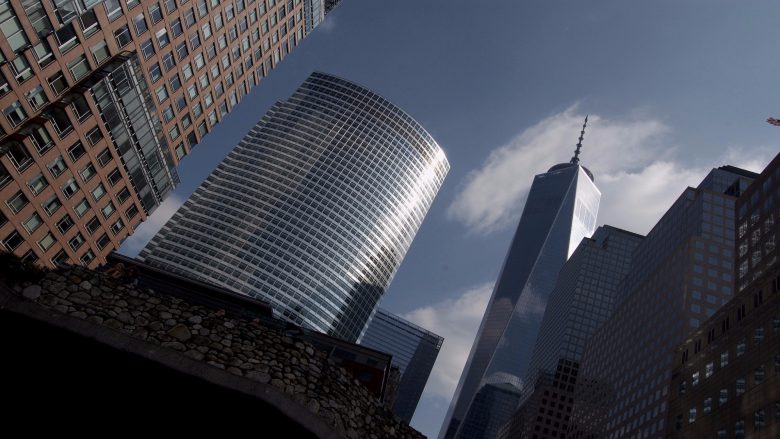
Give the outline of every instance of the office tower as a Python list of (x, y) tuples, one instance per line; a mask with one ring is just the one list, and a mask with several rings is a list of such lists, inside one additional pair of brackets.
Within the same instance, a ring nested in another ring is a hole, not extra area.
[(417, 405), (444, 340), (443, 338), (383, 309), (379, 308), (369, 323), (361, 340), (360, 344), (392, 355), (392, 364), (400, 369), (401, 377), (396, 397), (393, 405), (393, 412), (408, 423), (411, 421)]
[(406, 113), (372, 91), (337, 77), (314, 72), (288, 100), (276, 104), (214, 171), (141, 252), (140, 258), (150, 264), (265, 300), (272, 305), (276, 313), (295, 323), (349, 340), (357, 340), (405, 254), (449, 168), (444, 152), (428, 133)]
[(632, 254), (644, 237), (640, 235), (610, 226), (600, 226), (591, 239), (585, 237), (561, 270), (555, 288), (550, 296), (524, 381), (523, 399), (517, 413), (512, 418), (505, 438), (528, 438), (565, 437), (568, 430), (568, 421), (573, 405), (574, 387), (578, 380), (579, 364), (586, 344), (594, 332), (611, 315), (618, 285), (630, 269)]
[(96, 266), (157, 207), (179, 181), (174, 166), (278, 63), (298, 44), (312, 26), (305, 24), (305, 1), (245, 0), (109, 0), (105, 1), (83, 0), (0, 0), (0, 143), (0, 240), (6, 250), (47, 267), (64, 262)]
[(543, 315), (548, 296), (553, 289), (561, 267), (583, 238), (593, 233), (601, 194), (595, 185), (590, 171), (579, 165), (579, 155), (584, 127), (574, 156), (570, 162), (555, 165), (546, 172), (535, 176), (519, 224), (487, 308), (440, 434), (447, 438), (495, 437), (497, 429), (507, 421), (503, 410), (491, 410), (485, 403), (475, 404), (480, 388), (486, 383), (508, 383), (520, 390)]
[(780, 201), (780, 155), (778, 155), (736, 201), (736, 241), (735, 245), (737, 274), (736, 283), (738, 291), (733, 299), (689, 335), (677, 348), (673, 365), (668, 422), (668, 438), (728, 438), (749, 437), (759, 439), (780, 438), (780, 321), (780, 266), (777, 261), (777, 238), (780, 228), (777, 218)]
[(732, 297), (734, 228), (734, 203), (737, 197), (756, 175), (728, 165), (711, 171), (697, 188), (687, 188), (653, 228), (634, 253), (632, 268), (619, 286), (615, 307), (611, 317), (595, 332), (584, 353), (578, 373), (605, 385), (600, 390), (587, 392), (609, 396), (600, 405), (604, 410), (594, 409), (592, 403), (581, 410), (575, 405), (572, 417), (573, 437), (602, 437), (611, 438), (634, 437), (651, 438), (662, 437), (665, 432), (667, 394), (674, 347), (692, 330), (696, 328)]

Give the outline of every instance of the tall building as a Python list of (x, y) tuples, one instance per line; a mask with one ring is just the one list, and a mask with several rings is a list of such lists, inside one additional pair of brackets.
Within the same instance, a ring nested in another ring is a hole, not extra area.
[(0, 104), (4, 117), (0, 117), (0, 236), (4, 249), (47, 266), (67, 262), (92, 266), (105, 262), (105, 258), (167, 196), (178, 182), (175, 166), (261, 79), (298, 45), (313, 25), (305, 22), (309, 4), (301, 0), (162, 0), (54, 0), (0, 0)]
[(630, 269), (633, 252), (644, 238), (640, 235), (610, 226), (600, 226), (591, 239), (585, 237), (561, 270), (555, 288), (550, 296), (524, 381), (523, 396), (520, 409), (513, 417), (506, 438), (533, 438), (565, 437), (569, 425), (568, 420), (573, 407), (574, 387), (577, 383), (579, 364), (587, 342), (595, 331), (612, 313), (618, 285)]
[(665, 434), (668, 388), (674, 347), (693, 329), (697, 327), (732, 297), (734, 228), (734, 204), (736, 197), (756, 177), (753, 173), (729, 166), (711, 170), (697, 188), (687, 188), (653, 228), (634, 253), (631, 270), (619, 286), (614, 311), (609, 319), (596, 331), (584, 352), (578, 373), (606, 386), (595, 393), (607, 395), (608, 400), (596, 405), (604, 410), (594, 410), (592, 404), (579, 409), (576, 405), (572, 415), (573, 437), (638, 438), (660, 438)]
[(450, 166), (442, 149), (423, 128), (399, 108), (364, 87), (330, 75), (314, 72), (288, 100), (275, 104), (156, 235), (139, 255), (142, 260), (170, 271), (183, 274), (270, 302), (276, 313), (296, 323), (348, 340), (358, 339), (412, 241)]
[(736, 241), (735, 245), (737, 274), (736, 283), (738, 291), (735, 297), (686, 337), (676, 350), (670, 388), (667, 438), (779, 438), (780, 433), (780, 266), (778, 262), (776, 241), (780, 228), (777, 218), (780, 201), (780, 155), (778, 155), (736, 201)]
[[(583, 238), (593, 233), (601, 194), (595, 185), (590, 171), (579, 165), (579, 155), (584, 128), (574, 156), (570, 162), (555, 165), (545, 173), (535, 176), (516, 232), (487, 308), (440, 434), (447, 438), (494, 437), (508, 418), (503, 410), (491, 410), (478, 394), (486, 383), (508, 383), (520, 391), (541, 322), (548, 296), (553, 289), (561, 267)], [(477, 399), (484, 402), (477, 405)]]
[(412, 418), (444, 340), (443, 338), (379, 307), (369, 324), (361, 340), (360, 344), (392, 355), (392, 364), (399, 369), (401, 376), (395, 400), (392, 407), (395, 414), (408, 423)]

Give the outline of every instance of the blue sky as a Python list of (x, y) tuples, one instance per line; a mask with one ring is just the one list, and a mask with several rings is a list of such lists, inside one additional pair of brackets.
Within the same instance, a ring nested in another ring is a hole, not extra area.
[(778, 150), (779, 129), (763, 122), (770, 116), (780, 117), (779, 80), (780, 3), (767, 1), (734, 2), (706, 0), (636, 2), (611, 0), (596, 2), (570, 1), (346, 0), (206, 138), (180, 166), (181, 185), (167, 202), (125, 242), (122, 252), (134, 255), (172, 213), (274, 102), (288, 97), (312, 70), (325, 71), (365, 85), (400, 106), (421, 123), (446, 151), (452, 169), (381, 305), (447, 337), (412, 424), (427, 435), (436, 436), (518, 219), (532, 176), (571, 156), (585, 114), (591, 114), (581, 162), (592, 170), (603, 195), (599, 221), (645, 234), (686, 185), (695, 185), (711, 167), (729, 163), (758, 171)]

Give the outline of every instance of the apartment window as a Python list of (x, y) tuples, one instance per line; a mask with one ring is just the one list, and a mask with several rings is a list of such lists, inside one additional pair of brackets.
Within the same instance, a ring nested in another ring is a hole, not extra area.
[(194, 59), (195, 61), (196, 70), (198, 70), (202, 69), (205, 65), (205, 60), (202, 54), (197, 54)]
[(89, 141), (91, 146), (94, 146), (99, 140), (103, 138), (103, 136), (102, 132), (98, 126), (94, 126), (91, 130), (87, 132), (86, 137), (88, 141)]
[(183, 94), (178, 95), (175, 100), (177, 109), (179, 111), (183, 110), (186, 106), (186, 100)]
[(48, 78), (48, 82), (51, 89), (54, 95), (58, 95), (64, 92), (68, 88), (68, 84), (62, 72), (58, 72), (52, 76)]
[(755, 329), (754, 336), (754, 345), (758, 345), (763, 341), (764, 337), (764, 327), (760, 327)]
[(143, 13), (140, 13), (133, 18), (134, 27), (135, 27), (137, 35), (141, 35), (148, 30), (148, 26)]
[(175, 151), (178, 160), (179, 159), (180, 159), (186, 154), (183, 142), (181, 142), (176, 146)]
[(8, 2), (4, 2), (3, 12), (0, 16), (0, 29), (6, 38), (12, 51), (19, 52), (23, 50), (28, 44), (28, 40), (18, 19)]
[(68, 153), (72, 161), (75, 162), (84, 155), (86, 151), (81, 142), (78, 141), (68, 149)]
[(129, 30), (129, 26), (125, 25), (115, 31), (114, 34), (118, 47), (121, 48), (128, 44), (132, 41), (132, 37)]
[(128, 219), (133, 219), (138, 213), (139, 212), (137, 206), (133, 205), (131, 207), (126, 210), (125, 215)]
[(764, 408), (759, 410), (757, 410), (754, 414), (754, 430), (756, 431), (760, 431), (764, 429), (766, 425), (765, 412)]
[(86, 198), (82, 199), (74, 208), (75, 213), (80, 217), (83, 217), (89, 209), (90, 205), (86, 199)]
[(206, 0), (198, 0), (197, 9), (198, 7), (198, 15), (199, 17), (203, 17), (207, 14), (208, 10)]
[(20, 234), (14, 229), (3, 241), (4, 245), (8, 251), (12, 251), (20, 245), (24, 240)]
[(110, 217), (115, 211), (116, 210), (114, 205), (113, 202), (109, 201), (109, 203), (101, 209), (101, 211), (103, 215), (106, 219)]
[(89, 37), (100, 29), (98, 21), (96, 15), (93, 10), (89, 10), (81, 15), (79, 18), (79, 22), (81, 26), (83, 35), (86, 37)]
[(42, 173), (37, 175), (27, 183), (28, 187), (33, 194), (36, 195), (40, 194), (48, 186), (48, 182)]
[(184, 75), (185, 81), (192, 77), (194, 74), (190, 63), (189, 63), (182, 65), (182, 71)]
[(38, 125), (34, 125), (29, 129), (28, 134), (29, 138), (35, 147), (39, 155), (43, 155), (43, 154), (54, 146), (54, 144), (46, 129), (42, 126)]
[(83, 265), (87, 266), (95, 257), (95, 256), (94, 252), (90, 249), (89, 249), (81, 256), (80, 260)]
[(161, 49), (165, 47), (170, 44), (170, 39), (168, 35), (167, 30), (164, 28), (156, 32), (157, 41), (160, 48)]
[(215, 30), (220, 30), (224, 25), (223, 17), (222, 16), (221, 12), (220, 12), (215, 15), (214, 16)]
[(170, 71), (171, 69), (175, 67), (176, 63), (174, 58), (172, 52), (167, 52), (169, 53), (164, 54), (162, 58), (163, 64), (164, 67), (166, 72)]
[(153, 43), (151, 39), (148, 39), (140, 44), (140, 48), (142, 53), (143, 53), (144, 59), (148, 59), (155, 54), (155, 49)]
[(92, 112), (87, 101), (83, 95), (76, 95), (73, 99), (71, 106), (75, 115), (76, 115), (79, 121), (82, 122), (89, 116), (93, 113)]
[(157, 23), (162, 20), (163, 17), (161, 9), (159, 3), (155, 3), (155, 4), (149, 6), (149, 12), (153, 23)]
[(85, 241), (81, 233), (77, 233), (76, 235), (69, 240), (69, 244), (72, 250), (74, 250), (74, 251), (78, 249), (83, 245)]
[(55, 241), (54, 237), (51, 232), (48, 232), (42, 239), (38, 241), (38, 244), (41, 249), (45, 252), (49, 250), (53, 245)]
[(113, 158), (112, 157), (110, 152), (108, 148), (106, 148), (98, 155), (97, 160), (101, 168), (104, 167), (111, 162)]
[(181, 19), (177, 18), (171, 22), (171, 30), (174, 38), (177, 37), (183, 33), (183, 27), (181, 21)]
[(206, 125), (206, 121), (202, 121), (197, 127), (198, 132), (201, 138), (205, 136), (208, 133), (208, 129)]
[(122, 175), (118, 168), (116, 168), (106, 177), (109, 182), (111, 186), (114, 186), (121, 181), (122, 181)]
[(48, 99), (41, 85), (37, 85), (26, 94), (26, 98), (35, 111), (39, 109), (48, 102)]
[(18, 101), (14, 101), (8, 106), (3, 110), (6, 117), (12, 127), (15, 127), (22, 123), (27, 117), (27, 115), (20, 102)]
[(191, 118), (189, 114), (185, 114), (181, 119), (182, 127), (184, 129), (188, 128), (191, 124)]
[(8, 149), (7, 155), (18, 172), (21, 172), (29, 167), (34, 162), (26, 147), (22, 144), (18, 142), (10, 142)]
[(207, 108), (214, 104), (214, 100), (211, 92), (208, 92), (208, 93), (204, 95), (204, 103), (206, 108)]
[(203, 113), (202, 106), (199, 102), (192, 106), (192, 112), (194, 117), (196, 118), (200, 116)]
[(181, 88), (182, 84), (180, 78), (178, 74), (175, 74), (175, 75), (171, 77), (170, 82), (172, 92), (175, 92)]
[(6, 201), (6, 203), (10, 210), (15, 214), (17, 213), (28, 204), (28, 199), (21, 191), (17, 191), (13, 196)]
[(71, 178), (66, 182), (64, 186), (62, 186), (62, 191), (66, 198), (71, 198), (77, 192), (79, 188), (75, 180), (76, 179)]
[(191, 49), (194, 50), (200, 47), (201, 45), (201, 40), (197, 29), (190, 34), (188, 39), (189, 39)]
[(23, 223), (24, 228), (31, 234), (44, 222), (37, 212), (34, 212), (30, 217), (26, 219)]
[(198, 94), (197, 88), (195, 84), (191, 84), (187, 89), (187, 91), (190, 101), (192, 101), (196, 96), (197, 98)]
[(196, 21), (194, 10), (192, 8), (187, 11), (186, 11), (184, 16), (186, 27), (188, 28), (194, 25)]
[(101, 224), (97, 217), (94, 217), (88, 221), (85, 226), (87, 230), (90, 235), (94, 234), (97, 230), (99, 230)]
[(121, 206), (130, 196), (130, 193), (126, 186), (117, 193), (117, 199)]
[(210, 70), (212, 79), (216, 79), (219, 75), (220, 71), (219, 66), (218, 64), (215, 64), (211, 66)]
[(64, 234), (75, 224), (71, 217), (67, 214), (65, 214), (56, 224), (57, 229), (61, 232), (60, 233)]
[(110, 238), (104, 233), (97, 241), (97, 245), (98, 249), (102, 250), (103, 249), (110, 244)]
[(153, 83), (160, 79), (162, 76), (162, 72), (160, 68), (159, 63), (156, 63), (149, 67), (149, 74), (151, 82)]
[[(4, 165), (0, 164), (0, 189), (6, 186), (12, 179), (10, 174)], [(0, 214), (0, 227), (5, 224), (5, 217)]]
[(54, 32), (55, 38), (57, 42), (60, 53), (65, 53), (74, 47), (79, 44), (75, 30), (72, 23), (68, 23), (58, 30)]
[(124, 224), (122, 218), (118, 218), (111, 226), (111, 230), (114, 235), (116, 235), (124, 228)]
[(725, 351), (720, 354), (720, 367), (722, 368), (727, 366), (729, 361), (729, 351)]
[(184, 60), (187, 56), (189, 52), (185, 41), (181, 41), (176, 47), (177, 55), (179, 59), (180, 62)]
[(745, 393), (746, 385), (746, 379), (744, 378), (740, 378), (736, 380), (736, 384), (735, 391), (736, 396), (740, 396)]
[(202, 27), (203, 36), (204, 40), (205, 40), (209, 39), (212, 35), (212, 33), (211, 24), (207, 22)]
[(736, 356), (739, 357), (745, 353), (746, 344), (744, 339), (743, 339), (738, 342), (738, 343), (736, 347)]
[(95, 61), (98, 65), (100, 64), (109, 58), (111, 54), (105, 41), (101, 41), (95, 45), (91, 47), (91, 52)]
[(107, 0), (103, 2), (106, 13), (109, 19), (109, 21), (113, 21), (123, 15), (122, 9), (119, 0)]
[(697, 411), (696, 407), (693, 407), (689, 409), (689, 418), (688, 420), (689, 424), (693, 423), (696, 421)]
[(72, 131), (73, 126), (66, 112), (61, 108), (55, 107), (50, 109), (49, 114), (51, 122), (54, 127), (60, 138), (64, 137)]
[(754, 369), (754, 381), (756, 385), (761, 384), (764, 382), (765, 378), (765, 371), (764, 366), (761, 366)]
[(703, 414), (711, 414), (712, 410), (712, 398), (706, 398), (703, 403)]
[(705, 365), (705, 378), (709, 378), (714, 372), (714, 363), (712, 362), (710, 362)]
[(229, 5), (225, 10), (226, 17), (227, 21), (228, 21), (232, 20), (235, 16), (235, 13), (233, 5)]
[(721, 406), (725, 405), (728, 401), (728, 389), (726, 388), (721, 388), (719, 392), (719, 405)]
[(209, 61), (213, 59), (217, 56), (217, 51), (215, 43), (211, 42), (207, 47), (206, 54), (207, 54), (207, 58)]
[(160, 102), (161, 103), (168, 99), (168, 93), (165, 84), (162, 84), (161, 86), (156, 89), (156, 95), (159, 103)]
[(169, 14), (177, 9), (176, 0), (166, 0), (164, 1), (166, 8), (166, 10)]
[(53, 195), (43, 203), (43, 207), (47, 214), (51, 216), (63, 205), (56, 195)]
[(101, 199), (106, 193), (104, 185), (100, 182), (91, 192), (92, 195), (94, 200), (97, 201)]
[(1, 72), (0, 75), (0, 96), (2, 96), (10, 92), (10, 87), (5, 77)]
[(162, 113), (164, 121), (167, 122), (171, 121), (175, 116), (175, 114), (173, 109), (170, 105), (165, 108), (164, 108)]

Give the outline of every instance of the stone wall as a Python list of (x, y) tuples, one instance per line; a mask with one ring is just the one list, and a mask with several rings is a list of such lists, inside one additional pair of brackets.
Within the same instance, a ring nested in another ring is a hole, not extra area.
[(14, 292), (51, 310), (129, 335), (134, 338), (178, 352), (182, 355), (240, 377), (271, 386), (319, 417), (339, 433), (349, 438), (420, 438), (425, 437), (396, 417), (347, 372), (327, 359), (327, 355), (305, 342), (264, 325), (260, 321), (226, 317), (225, 311), (192, 304), (180, 299), (147, 289), (142, 291), (131, 283), (122, 283), (104, 274), (79, 267), (68, 267), (46, 273), (40, 281), (12, 286)]

